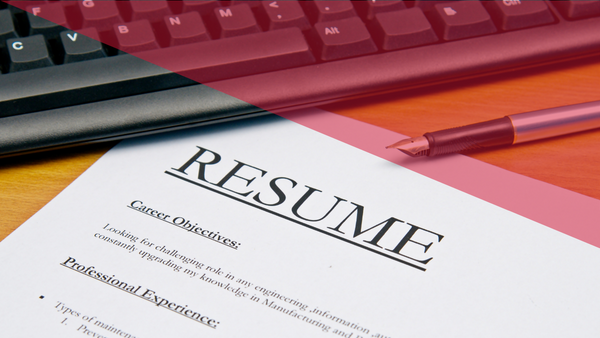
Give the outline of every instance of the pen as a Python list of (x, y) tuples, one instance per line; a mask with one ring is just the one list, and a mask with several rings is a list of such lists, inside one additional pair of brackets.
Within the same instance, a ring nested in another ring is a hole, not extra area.
[(434, 132), (426, 133), (422, 136), (402, 140), (386, 147), (387, 148), (395, 148), (413, 157), (428, 156), (434, 156), (484, 148), (485, 147), (509, 145), (547, 138), (596, 128), (600, 128), (600, 101), (586, 103), (516, 114), (493, 120)]

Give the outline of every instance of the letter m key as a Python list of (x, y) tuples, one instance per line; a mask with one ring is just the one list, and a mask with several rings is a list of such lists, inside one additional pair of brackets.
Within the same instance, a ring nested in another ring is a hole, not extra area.
[(232, 17), (233, 15), (231, 11), (232, 10), (228, 8), (226, 9), (219, 9), (219, 13), (221, 17)]

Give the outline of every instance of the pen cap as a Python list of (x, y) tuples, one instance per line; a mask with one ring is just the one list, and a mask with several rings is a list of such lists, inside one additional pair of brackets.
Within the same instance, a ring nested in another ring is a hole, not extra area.
[(562, 107), (553, 108), (537, 111), (511, 115), (510, 116), (515, 129), (515, 143), (519, 143), (557, 136), (591, 129), (600, 128), (600, 101), (592, 102)]
[(488, 121), (424, 134), (429, 142), (429, 152), (426, 156), (433, 156), (465, 151), (474, 150), (486, 147), (506, 145), (512, 144), (514, 140), (514, 130), (511, 120), (507, 117)]

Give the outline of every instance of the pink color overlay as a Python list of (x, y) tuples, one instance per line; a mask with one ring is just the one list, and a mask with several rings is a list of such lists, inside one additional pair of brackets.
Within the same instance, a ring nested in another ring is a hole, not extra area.
[(598, 223), (600, 216), (600, 200), (589, 197), (540, 181), (505, 170), (463, 155), (453, 155), (430, 158), (426, 157), (415, 158), (384, 147), (406, 137), (400, 134), (345, 117), (315, 109), (280, 114), (281, 116), (353, 146), (481, 199), (600, 248), (600, 227)]
[[(397, 151), (386, 150), (385, 146), (402, 139), (402, 135), (331, 113), (314, 109), (309, 111), (280, 113), (281, 116), (377, 156), (426, 176), (595, 246), (600, 247), (600, 201), (552, 185), (519, 175), (461, 155), (454, 155), (435, 158), (412, 158)], [(136, 23), (127, 23), (127, 34), (136, 34), (137, 39), (119, 41), (118, 36), (125, 37), (119, 26), (122, 18), (109, 16), (100, 19), (93, 17), (96, 13), (89, 8), (103, 9), (103, 13), (111, 13), (110, 7), (130, 6), (125, 2), (101, 1), (61, 1), (65, 11), (51, 11), (45, 6), (36, 14), (46, 19), (63, 25), (84, 35), (91, 29), (97, 30), (100, 41), (117, 49), (131, 42), (131, 46), (122, 49), (131, 54), (154, 64), (185, 76), (199, 83), (208, 83), (213, 88), (266, 110), (288, 106), (294, 106), (294, 102), (280, 102), (276, 100), (292, 87), (274, 85), (269, 91), (255, 92), (253, 82), (243, 78), (211, 82), (224, 72), (228, 72), (228, 67), (218, 67), (224, 55), (204, 53), (203, 62), (212, 66), (211, 71), (194, 70), (192, 64), (198, 61), (196, 55), (198, 46), (179, 45), (175, 48), (157, 49), (157, 43), (177, 45), (177, 41), (167, 41), (171, 36), (156, 36), (156, 40), (146, 44), (134, 44), (146, 37), (145, 33), (151, 31), (148, 21), (155, 25), (169, 24), (169, 8), (159, 11), (156, 18), (152, 17), (136, 21), (134, 8), (129, 8), (130, 14)], [(53, 5), (58, 2), (32, 1), (6, 1), (12, 5), (30, 11), (36, 6)], [(136, 1), (136, 6), (151, 7), (159, 4), (152, 1)], [(274, 83), (268, 73), (260, 76), (263, 83)], [(305, 54), (299, 53), (297, 58), (292, 60), (290, 64), (301, 63)], [(302, 83), (302, 73), (292, 80)], [(243, 69), (252, 69), (243, 63), (237, 66)], [(262, 67), (268, 67), (270, 60), (266, 60)], [(263, 48), (271, 48), (272, 44), (264, 44)], [(91, 17), (87, 22), (85, 18), (86, 13)], [(212, 23), (206, 22), (210, 31)], [(170, 6), (179, 3), (170, 1)], [(230, 53), (227, 57), (236, 57)]]

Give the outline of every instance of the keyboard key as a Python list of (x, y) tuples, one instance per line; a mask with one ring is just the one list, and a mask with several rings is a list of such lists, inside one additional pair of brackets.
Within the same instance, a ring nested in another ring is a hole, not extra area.
[(435, 5), (433, 10), (431, 11), (432, 23), (444, 40), (454, 40), (488, 34), (496, 32), (496, 28), (492, 22), (491, 18), (480, 2), (476, 1), (459, 1), (457, 2), (439, 4)]
[(395, 11), (406, 9), (406, 4), (402, 1), (395, 1), (387, 0), (383, 1), (371, 0), (365, 0), (367, 1), (355, 2), (355, 7), (356, 5), (358, 10), (359, 8), (363, 18), (369, 21), (375, 19), (375, 14), (380, 13)]
[(201, 83), (281, 69), (286, 69), (316, 62), (301, 32), (297, 27), (293, 27), (228, 38), (208, 41), (143, 52), (137, 55), (151, 63), (185, 76)]
[(260, 32), (260, 29), (254, 16), (250, 8), (246, 3), (233, 6), (213, 9), (216, 16), (220, 33), (220, 37), (223, 38), (248, 34)]
[(302, 30), (307, 30), (311, 28), (307, 18), (298, 2), (289, 0), (282, 1), (261, 1), (263, 8), (267, 15), (267, 26), (269, 30), (291, 27), (298, 27)]
[(29, 35), (41, 34), (48, 38), (56, 38), (60, 32), (66, 29), (67, 22), (63, 7), (61, 3), (53, 3), (37, 6), (31, 6), (27, 7), (27, 14), (30, 28)]
[(328, 22), (323, 22), (315, 24), (314, 29), (320, 58), (325, 61), (367, 54), (377, 51), (377, 49), (370, 35), (362, 21), (358, 17)]
[(208, 33), (198, 12), (190, 12), (177, 15), (164, 17), (165, 24), (167, 28), (169, 37), (169, 45), (171, 46), (203, 41), (210, 40)]
[(562, 0), (560, 1), (552, 1), (553, 5), (560, 10), (561, 14), (569, 19), (578, 19), (596, 16), (600, 16), (600, 0), (591, 0), (586, 1), (576, 0)]
[(163, 21), (164, 17), (172, 14), (167, 2), (168, 1), (161, 1), (157, 0), (149, 1), (134, 1), (129, 2), (131, 6), (132, 13), (131, 17), (131, 21), (136, 21), (146, 19), (153, 23)]
[(338, 20), (356, 16), (356, 13), (350, 0), (338, 0), (336, 1), (312, 1), (302, 2), (305, 6), (308, 14), (313, 22), (321, 22)]
[(26, 15), (26, 11), (20, 8), (15, 6), (10, 6), (8, 4), (6, 8), (10, 10), (13, 15), (13, 16), (17, 16)]
[(60, 33), (60, 39), (65, 52), (64, 59), (64, 63), (78, 62), (98, 58), (105, 57), (106, 55), (101, 43), (100, 44), (98, 34), (95, 28), (87, 28), (79, 31), (80, 32), (68, 31), (64, 31)]
[(90, 0), (78, 1), (83, 21), (82, 26), (84, 28), (93, 27), (99, 32), (109, 31), (113, 29), (113, 25), (123, 22), (123, 20), (116, 5), (116, 1)]
[(450, 2), (457, 1), (459, 0), (455, 0), (435, 1), (433, 0), (417, 0), (413, 1), (409, 1), (413, 4), (413, 8), (414, 7), (420, 8), (423, 12), (427, 14), (431, 11), (435, 9), (433, 8), (438, 4), (446, 4)]
[(46, 43), (45, 38), (41, 35), (34, 35), (32, 36), (6, 40), (9, 57), (9, 71), (13, 72), (37, 68), (51, 66), (53, 65)]
[(535, 26), (552, 23), (554, 22), (554, 18), (545, 2), (541, 1), (530, 1), (509, 0), (505, 1), (484, 1), (483, 3), (495, 20), (497, 26), (503, 30), (512, 30)]
[[(77, 8), (78, 6), (78, 2), (82, 1), (81, 0), (79, 1), (61, 1), (63, 7), (68, 8)], [(68, 14), (68, 11), (67, 12)]]
[(117, 47), (121, 52), (128, 53), (137, 52), (157, 48), (159, 47), (154, 35), (152, 28), (148, 20), (140, 20), (131, 22), (114, 25), (114, 31), (117, 38)]
[(0, 48), (4, 48), (6, 45), (6, 40), (17, 37), (18, 35), (15, 27), (13, 18), (9, 9), (0, 10)]
[(432, 43), (438, 41), (438, 38), (429, 22), (423, 13), (420, 8), (414, 7), (409, 9), (391, 12), (376, 14), (375, 19), (371, 24), (374, 37), (383, 50), (392, 50), (410, 47)]
[(183, 0), (182, 2), (183, 6), (182, 10), (184, 13), (187, 12), (194, 11), (198, 12), (201, 16), (211, 15), (214, 13), (214, 9), (221, 6), (217, 0), (204, 1), (188, 0)]
[(231, 5), (246, 4), (250, 7), (252, 8), (256, 8), (260, 7), (262, 2), (265, 2), (261, 0), (231, 0)]

